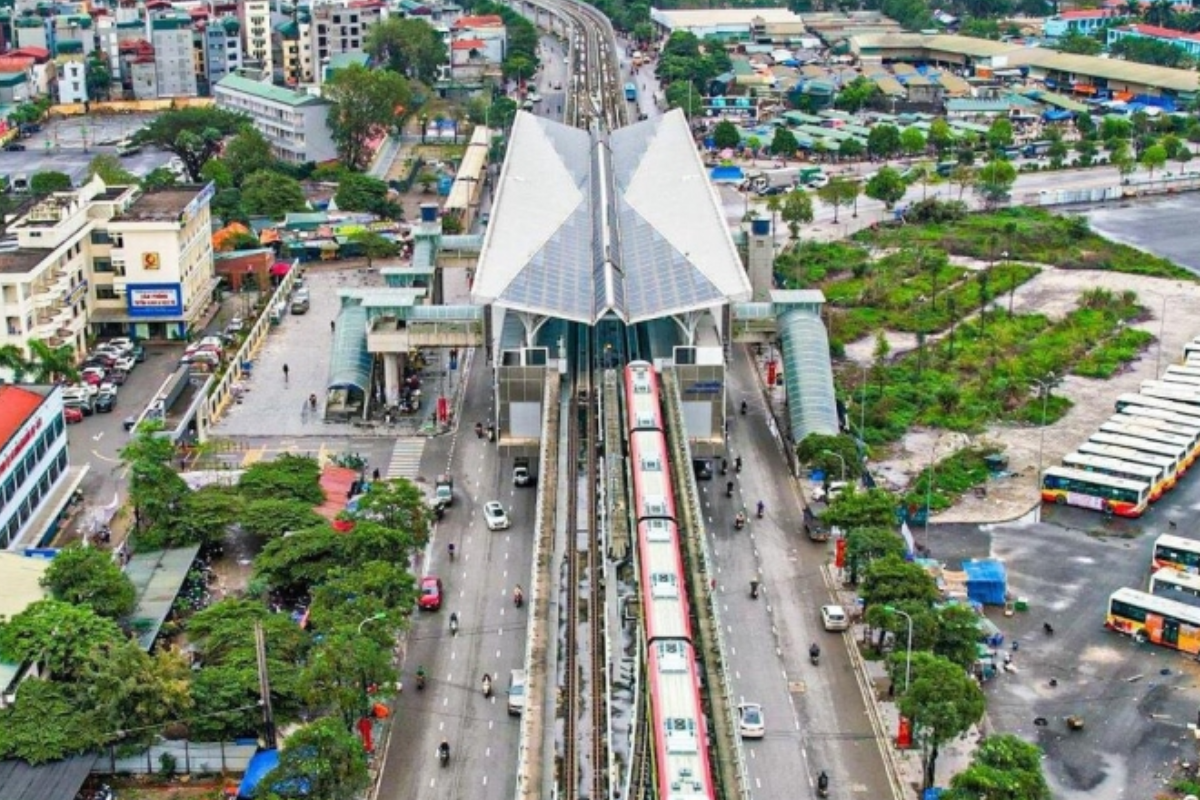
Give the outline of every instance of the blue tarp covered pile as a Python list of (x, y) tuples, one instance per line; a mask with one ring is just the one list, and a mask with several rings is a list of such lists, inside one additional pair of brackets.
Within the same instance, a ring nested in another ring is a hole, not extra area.
[(984, 605), (1004, 605), (1007, 596), (1006, 577), (1006, 570), (1002, 562), (990, 558), (963, 561), (963, 570), (967, 576), (967, 591), (969, 600)]
[(239, 786), (238, 795), (239, 800), (247, 798), (253, 798), (255, 790), (264, 777), (279, 764), (279, 753), (277, 749), (259, 751), (251, 760), (244, 774), (243, 780)]

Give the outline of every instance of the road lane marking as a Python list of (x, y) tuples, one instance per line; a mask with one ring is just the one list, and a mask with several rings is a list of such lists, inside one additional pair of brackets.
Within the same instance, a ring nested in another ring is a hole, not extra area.
[(104, 436), (104, 431), (99, 431), (96, 435), (92, 437), (94, 441), (99, 442)]

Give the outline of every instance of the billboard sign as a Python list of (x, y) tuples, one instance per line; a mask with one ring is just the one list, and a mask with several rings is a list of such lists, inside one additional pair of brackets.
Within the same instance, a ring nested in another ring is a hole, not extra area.
[(128, 312), (131, 317), (177, 317), (183, 313), (180, 283), (170, 284), (132, 284), (127, 287)]

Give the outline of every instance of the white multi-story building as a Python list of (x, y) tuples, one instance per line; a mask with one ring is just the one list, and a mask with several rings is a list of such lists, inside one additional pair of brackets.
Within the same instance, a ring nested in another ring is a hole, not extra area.
[(154, 51), (155, 74), (157, 90), (160, 97), (193, 97), (197, 95), (197, 77), (194, 56), (193, 40), (194, 36), (192, 19), (186, 14), (172, 13), (158, 16), (150, 21), (151, 41)]
[(89, 99), (87, 90), (86, 75), (86, 68), (83, 55), (61, 55), (56, 60), (56, 81), (58, 102), (65, 104), (82, 103)]
[(23, 386), (1, 385), (0, 390), (0, 551), (21, 547), (37, 547), (66, 501), (61, 490), (68, 479), (69, 461), (61, 391), (55, 386)]
[(327, 124), (328, 114), (332, 105), (329, 101), (313, 95), (234, 75), (228, 75), (216, 85), (213, 92), (217, 107), (241, 113), (250, 117), (255, 128), (261, 132), (271, 144), (273, 154), (279, 159), (296, 164), (311, 162), (320, 163), (336, 159), (337, 151)]
[(268, 0), (239, 0), (239, 10), (238, 15), (242, 26), (243, 44), (243, 57), (246, 62), (252, 62), (268, 77), (273, 75), (274, 69), (272, 46), (272, 30), (271, 9), (272, 3)]

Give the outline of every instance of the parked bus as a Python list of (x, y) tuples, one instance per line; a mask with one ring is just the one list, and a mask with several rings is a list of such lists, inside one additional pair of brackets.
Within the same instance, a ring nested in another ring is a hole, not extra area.
[(1191, 453), (1189, 465), (1200, 455), (1200, 422), (1166, 412), (1155, 412), (1169, 419), (1149, 415), (1153, 410), (1130, 408), (1129, 413), (1112, 415), (1110, 422), (1118, 423), (1156, 430), (1183, 438), (1191, 442)]
[[(1200, 600), (1200, 575), (1193, 573), (1187, 573), (1171, 568), (1163, 568), (1154, 572), (1150, 580), (1149, 593), (1158, 596), (1163, 596), (1192, 604)], [(1190, 600), (1178, 596), (1182, 594)]]
[(1135, 437), (1121, 433), (1111, 433), (1107, 431), (1098, 431), (1086, 439), (1100, 445), (1114, 445), (1144, 452), (1153, 453), (1157, 456), (1165, 456), (1175, 463), (1175, 476), (1182, 475), (1188, 471), (1188, 448), (1175, 445), (1170, 445), (1160, 441)]
[(1077, 506), (1125, 517), (1138, 517), (1144, 512), (1149, 501), (1150, 486), (1144, 482), (1128, 480), (1066, 467), (1051, 467), (1044, 472), (1042, 478), (1042, 502)]
[(1188, 573), (1200, 573), (1200, 541), (1189, 539), (1172, 534), (1162, 534), (1155, 541), (1152, 553), (1151, 566), (1153, 570), (1169, 568)]
[(637, 92), (636, 85), (631, 82), (626, 84), (624, 89), (626, 101), (635, 101), (637, 98)]
[(1184, 603), (1128, 588), (1121, 588), (1110, 596), (1105, 624), (1108, 629), (1134, 637), (1138, 641), (1149, 642), (1193, 654), (1200, 652), (1200, 609)]
[(1200, 387), (1193, 387), (1154, 380), (1142, 381), (1140, 392), (1144, 395), (1167, 400), (1178, 403), (1200, 406)]
[(1169, 375), (1173, 374), (1177, 375), (1195, 377), (1200, 378), (1200, 363), (1194, 362), (1181, 365), (1168, 365), (1165, 375)]
[(1180, 460), (1185, 471), (1190, 467), (1194, 459), (1194, 440), (1190, 437), (1167, 432), (1151, 427), (1115, 422), (1110, 420), (1101, 424), (1100, 432), (1134, 437), (1181, 448), (1184, 452)]
[(1178, 477), (1176, 461), (1169, 457), (1145, 452), (1121, 446), (1102, 444), (1089, 441), (1085, 441), (1078, 446), (1078, 452), (1122, 460), (1140, 464), (1144, 464), (1161, 468), (1165, 476), (1163, 489), (1167, 490), (1174, 488)]
[[(1142, 394), (1125, 393), (1119, 396), (1115, 403), (1116, 412), (1131, 414), (1144, 414), (1140, 409), (1146, 408), (1169, 412), (1187, 417), (1193, 418), (1200, 423), (1200, 409), (1188, 404)], [(1134, 407), (1135, 411), (1128, 411), (1129, 407)]]
[(1184, 358), (1187, 359), (1194, 355), (1200, 357), (1200, 337), (1196, 337), (1188, 343), (1184, 345), (1183, 352)]
[(1161, 378), (1161, 382), (1169, 384), (1175, 384), (1194, 387), (1200, 386), (1200, 375), (1194, 375), (1181, 371), (1181, 367), (1169, 366)]
[(1147, 483), (1150, 487), (1149, 499), (1153, 503), (1160, 498), (1166, 487), (1166, 471), (1163, 467), (1143, 464), (1089, 453), (1075, 452), (1064, 455), (1062, 460), (1063, 466), (1129, 480)]

